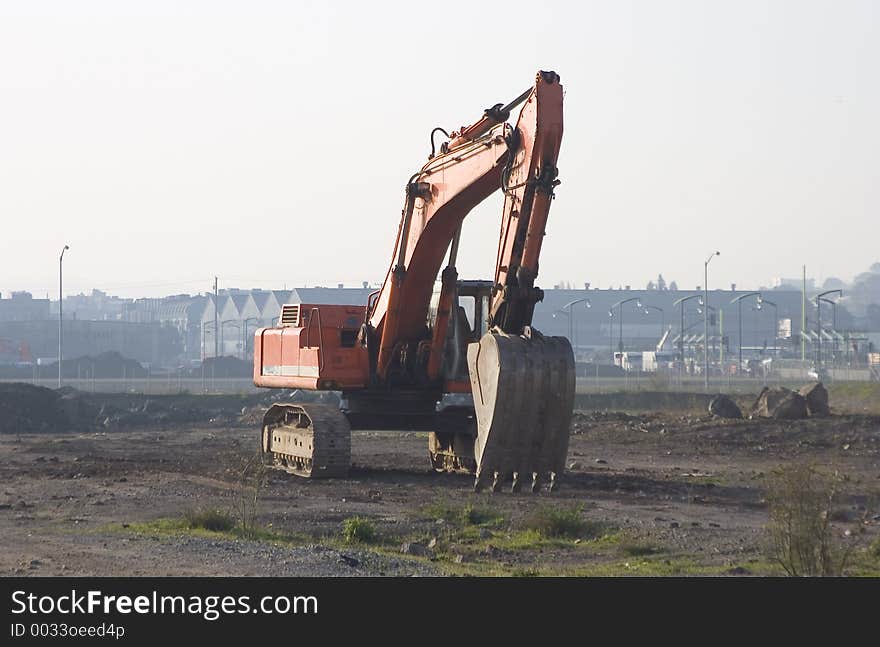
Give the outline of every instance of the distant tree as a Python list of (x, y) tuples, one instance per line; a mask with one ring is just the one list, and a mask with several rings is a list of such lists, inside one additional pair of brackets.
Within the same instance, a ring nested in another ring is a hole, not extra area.
[(649, 281), (647, 284), (646, 289), (649, 290), (655, 290), (656, 288), (656, 286), (653, 281)]
[(678, 287), (676, 281), (671, 281), (669, 285), (669, 290), (673, 291), (677, 291), (678, 289)]
[(870, 304), (867, 306), (866, 313), (867, 325), (871, 331), (875, 331), (880, 330), (880, 305), (874, 304)]
[(822, 288), (824, 290), (844, 289), (847, 285), (842, 280), (836, 277), (828, 277), (824, 282)]
[(661, 274), (658, 275), (657, 284), (657, 289), (661, 291), (665, 291), (667, 289), (667, 285), (666, 282)]
[(873, 272), (874, 273), (880, 273), (880, 262), (875, 262), (870, 266), (869, 271)]
[(880, 272), (866, 272), (857, 276), (853, 282), (845, 293), (847, 305), (854, 315), (868, 315), (867, 308), (871, 305), (880, 305)]

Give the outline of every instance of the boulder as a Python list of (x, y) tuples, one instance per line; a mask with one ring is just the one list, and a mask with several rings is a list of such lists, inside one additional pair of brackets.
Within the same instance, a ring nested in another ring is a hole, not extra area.
[(417, 542), (406, 542), (402, 544), (400, 552), (404, 554), (424, 557), (429, 555), (430, 551), (428, 547), (425, 544)]
[(778, 419), (802, 419), (808, 416), (807, 400), (799, 393), (783, 387), (764, 387), (752, 407), (750, 415)]
[(806, 385), (799, 390), (799, 394), (805, 398), (810, 416), (830, 416), (829, 399), (827, 390), (821, 382)]
[(708, 410), (711, 415), (722, 418), (732, 418), (739, 419), (743, 417), (741, 410), (738, 406), (729, 396), (722, 394), (718, 394), (712, 398), (709, 404)]

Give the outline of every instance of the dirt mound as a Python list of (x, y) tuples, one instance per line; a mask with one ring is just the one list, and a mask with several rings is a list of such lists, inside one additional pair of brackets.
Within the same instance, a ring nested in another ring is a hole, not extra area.
[(78, 391), (69, 387), (54, 390), (25, 383), (0, 383), (0, 433), (59, 432), (73, 430), (116, 430), (138, 428), (157, 428), (184, 427), (192, 425), (213, 425), (225, 427), (258, 426), (265, 411), (275, 401), (318, 401), (338, 404), (338, 396), (333, 393), (290, 392), (285, 390), (274, 390), (248, 395), (192, 395), (188, 394), (149, 396), (123, 393), (111, 394), (95, 394)]
[[(66, 378), (89, 378), (94, 377), (99, 379), (114, 378), (146, 378), (147, 370), (136, 360), (126, 357), (115, 351), (110, 351), (94, 356), (85, 356), (62, 360), (62, 375)], [(49, 374), (54, 375), (58, 373), (58, 361), (49, 366), (47, 370)]]
[(810, 416), (826, 416), (830, 415), (829, 400), (828, 392), (820, 381), (819, 383), (810, 384), (803, 387), (799, 390), (799, 394), (805, 398)]
[(708, 410), (711, 415), (722, 418), (737, 419), (741, 419), (743, 416), (739, 407), (728, 395), (718, 394), (710, 401)]
[(54, 432), (63, 430), (69, 427), (69, 419), (61, 400), (63, 395), (50, 389), (23, 383), (0, 383), (0, 433)]
[(190, 377), (199, 377), (203, 375), (218, 378), (245, 378), (253, 376), (253, 363), (229, 356), (215, 357), (205, 359), (200, 368), (190, 371)]
[(801, 394), (784, 387), (764, 387), (752, 407), (751, 413), (752, 417), (760, 417), (790, 420), (808, 418), (807, 401)]

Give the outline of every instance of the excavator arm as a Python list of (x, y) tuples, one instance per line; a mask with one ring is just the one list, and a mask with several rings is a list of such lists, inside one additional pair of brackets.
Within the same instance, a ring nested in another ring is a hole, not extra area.
[[(505, 193), (489, 317), (490, 332), (468, 348), (468, 363), (478, 427), (475, 450), (478, 488), (491, 477), (493, 490), (502, 480), (511, 479), (516, 490), (522, 474), (531, 477), (533, 490), (546, 477), (552, 485), (564, 468), (574, 393), (574, 358), (568, 339), (545, 337), (530, 327), (535, 305), (544, 295), (534, 284), (553, 191), (558, 182), (556, 165), (562, 134), (562, 88), (555, 72), (538, 72), (535, 86), (506, 106), (495, 105), (478, 122), (457, 132), (408, 182), (393, 260), (378, 298), (368, 316), (370, 336), (375, 346), (375, 379), (382, 385), (395, 375), (432, 380), (438, 377), (441, 351), (455, 302), (455, 263), (462, 222), (471, 209), (499, 188)], [(442, 274), (442, 286), (433, 333), (427, 340), (425, 328), (433, 285), (448, 249), (450, 261)], [(524, 102), (515, 127), (506, 124), (511, 109)]]
[[(506, 333), (521, 334), (531, 322), (535, 304), (544, 294), (533, 284), (538, 272), (538, 261), (554, 187), (558, 184), (556, 164), (562, 133), (562, 88), (555, 72), (539, 72), (535, 85), (506, 106), (498, 105), (485, 111), (483, 118), (459, 132), (409, 180), (392, 261), (380, 293), (369, 314), (369, 325), (378, 344), (376, 375), (384, 382), (398, 352), (423, 334), (433, 286), (447, 251), (451, 246), (446, 283), (454, 270), (461, 225), (470, 210), (500, 188), (506, 194), (496, 257), (495, 278), (489, 321)], [(514, 128), (506, 123), (511, 109), (525, 102)]]
[(538, 272), (538, 262), (554, 188), (559, 184), (556, 164), (562, 135), (562, 89), (557, 75), (553, 72), (540, 72), (533, 93), (521, 112), (510, 146), (511, 153), (503, 170), (501, 184), (505, 197), (495, 274), (495, 288), (490, 311), (490, 322), (507, 333), (520, 334), (531, 323), (535, 304), (543, 298), (542, 292), (533, 285)]

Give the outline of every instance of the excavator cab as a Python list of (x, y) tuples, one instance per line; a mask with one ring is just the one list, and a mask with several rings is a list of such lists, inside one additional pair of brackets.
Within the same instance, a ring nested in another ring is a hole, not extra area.
[[(466, 384), (468, 380), (467, 357), (467, 345), (476, 342), (488, 331), (488, 316), (492, 285), (492, 281), (474, 280), (461, 280), (456, 282), (456, 295), (453, 299), (455, 306), (450, 313), (450, 319), (447, 326), (441, 369), (441, 375), (445, 382)], [(438, 304), (441, 292), (437, 289), (432, 296), (429, 319), (429, 327), (436, 325)]]

